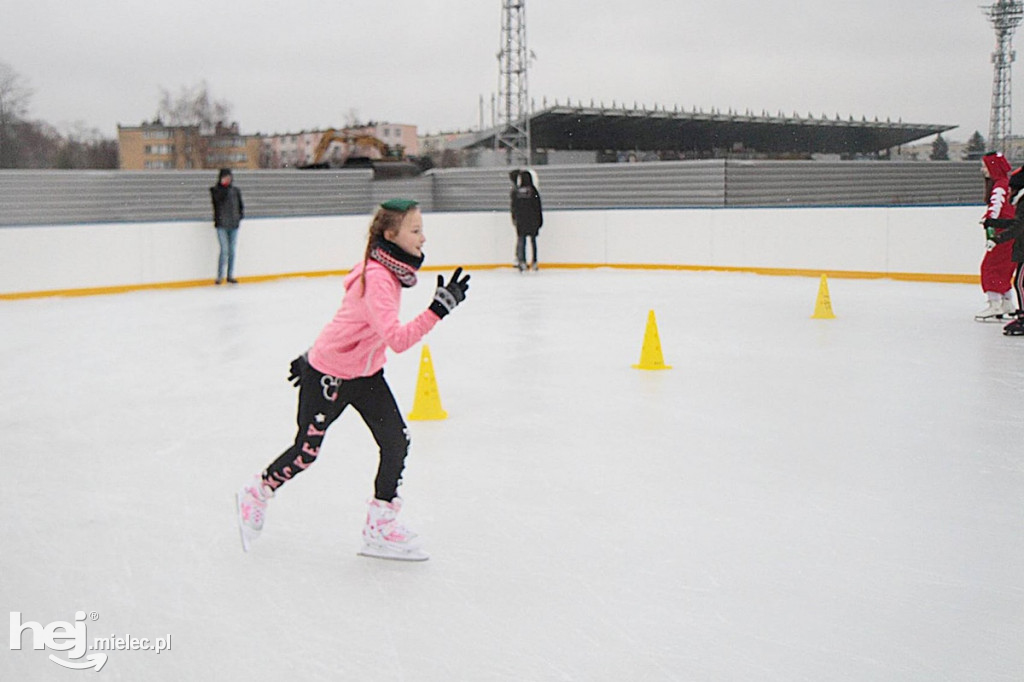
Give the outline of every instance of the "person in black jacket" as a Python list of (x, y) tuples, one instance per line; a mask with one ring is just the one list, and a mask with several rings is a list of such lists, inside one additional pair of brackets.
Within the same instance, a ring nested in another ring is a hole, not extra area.
[(1013, 277), (1013, 285), (1017, 295), (1016, 312), (1009, 315), (1017, 318), (1005, 326), (1003, 331), (1004, 335), (1024, 335), (1024, 283), (1022, 279), (1022, 271), (1024, 271), (1024, 167), (1016, 170), (1010, 177), (1009, 181), (1011, 202), (1016, 205), (1016, 217), (1012, 219), (1003, 219), (987, 218), (984, 222), (988, 238), (986, 247), (989, 252), (998, 245), (1013, 240), (1011, 259), (1016, 265)]
[(517, 232), (517, 247), (516, 251), (517, 267), (521, 272), (526, 270), (526, 240), (530, 240), (532, 252), (532, 261), (530, 267), (534, 270), (538, 270), (537, 237), (540, 229), (543, 224), (543, 218), (541, 200), (532, 171), (528, 169), (518, 172), (518, 182), (511, 192), (511, 210), (512, 220)]
[(233, 185), (232, 171), (226, 167), (219, 171), (217, 184), (210, 189), (214, 218), (214, 225), (217, 231), (220, 248), (217, 276), (214, 284), (220, 285), (226, 276), (228, 282), (234, 284), (238, 282), (234, 277), (234, 266), (238, 231), (241, 220), (244, 216), (244, 207), (240, 190)]

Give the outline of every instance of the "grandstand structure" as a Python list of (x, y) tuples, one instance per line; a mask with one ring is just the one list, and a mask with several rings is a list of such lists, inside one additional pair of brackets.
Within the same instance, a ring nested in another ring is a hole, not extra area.
[[(953, 129), (955, 125), (906, 123), (899, 121), (821, 115), (777, 114), (712, 110), (708, 111), (661, 107), (647, 108), (557, 102), (529, 115), (528, 125), (533, 153), (541, 160), (548, 151), (594, 152), (596, 160), (614, 160), (609, 155), (625, 152), (645, 153), (665, 160), (721, 158), (804, 159), (825, 155), (846, 159), (886, 157), (892, 149)], [(499, 129), (488, 129), (465, 137), (461, 146), (467, 149), (493, 149)]]

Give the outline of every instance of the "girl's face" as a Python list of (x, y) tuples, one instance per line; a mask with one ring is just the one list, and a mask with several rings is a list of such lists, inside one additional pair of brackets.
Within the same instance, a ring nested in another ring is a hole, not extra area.
[(417, 257), (422, 257), (422, 247), (425, 242), (421, 212), (414, 207), (406, 213), (397, 232), (385, 232), (384, 237), (394, 243), (408, 253)]

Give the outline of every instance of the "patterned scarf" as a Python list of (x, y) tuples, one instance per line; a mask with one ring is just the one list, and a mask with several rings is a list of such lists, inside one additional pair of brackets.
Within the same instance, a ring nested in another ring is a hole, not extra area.
[(392, 242), (385, 239), (377, 240), (371, 245), (369, 257), (382, 265), (392, 273), (398, 280), (402, 287), (407, 288), (414, 286), (417, 281), (416, 272), (424, 260), (423, 256), (414, 256), (408, 253)]

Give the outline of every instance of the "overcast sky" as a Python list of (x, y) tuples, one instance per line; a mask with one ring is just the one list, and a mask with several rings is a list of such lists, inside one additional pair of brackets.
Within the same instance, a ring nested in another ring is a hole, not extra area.
[[(5, 0), (0, 7), (0, 60), (14, 69), (33, 90), (28, 117), (47, 121), (66, 131), (78, 124), (115, 137), (117, 124), (136, 125), (156, 114), (162, 88), (174, 93), (205, 81), (214, 98), (229, 103), (243, 133), (280, 133), (344, 125), (348, 117), (417, 125), (421, 133), (477, 127), (481, 97), (485, 98), (484, 120), (490, 123), (490, 97), (497, 89), (502, 0), (219, 0), (108, 0), (98, 3), (69, 0)], [(893, 0), (824, 1), (688, 0), (528, 0), (528, 46), (537, 56), (530, 69), (530, 92), (538, 108), (546, 100), (637, 104), (779, 112), (956, 125), (946, 138), (965, 141), (975, 129), (988, 137), (994, 33), (977, 1)], [(1015, 93), (1013, 132), (1024, 133), (1024, 105)], [(1015, 66), (1015, 91), (1023, 94), (1024, 62)]]

